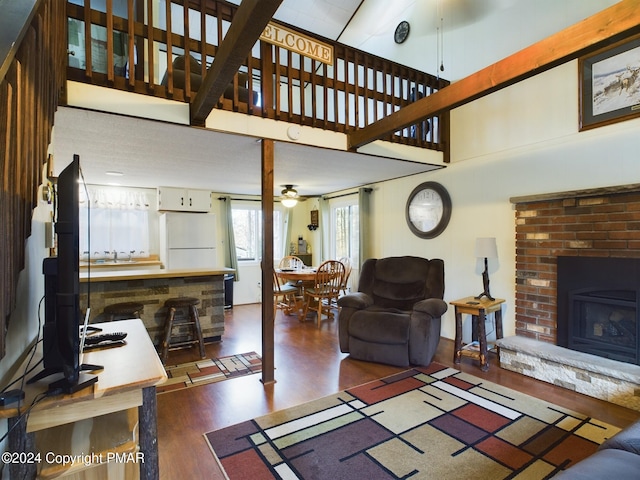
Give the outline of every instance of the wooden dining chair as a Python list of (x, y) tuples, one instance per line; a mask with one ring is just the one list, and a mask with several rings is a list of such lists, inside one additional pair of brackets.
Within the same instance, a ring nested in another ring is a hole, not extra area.
[(297, 256), (290, 255), (284, 257), (280, 260), (278, 268), (282, 269), (287, 268), (296, 269), (304, 267), (303, 261)]
[[(298, 257), (293, 255), (289, 255), (282, 258), (279, 263), (278, 268), (281, 269), (290, 269), (297, 270), (301, 269), (305, 266), (303, 261)], [(303, 286), (301, 281), (287, 281), (286, 285), (292, 285), (298, 288), (298, 295), (302, 295)]]
[(340, 290), (345, 296), (348, 292), (348, 283), (352, 269), (351, 259), (348, 257), (341, 257), (338, 261), (342, 263), (345, 267), (345, 271), (341, 282)]
[(303, 317), (305, 319), (310, 308), (317, 312), (317, 324), (319, 329), (323, 313), (327, 316), (327, 319), (333, 319), (332, 304), (339, 294), (341, 282), (344, 274), (344, 265), (340, 262), (336, 260), (329, 260), (322, 263), (317, 269), (313, 286), (305, 289), (305, 304)]
[(299, 290), (297, 286), (292, 284), (281, 284), (280, 279), (274, 270), (273, 274), (274, 296), (274, 320), (278, 309), (281, 309), (286, 315), (290, 315), (296, 310), (298, 310), (298, 294)]

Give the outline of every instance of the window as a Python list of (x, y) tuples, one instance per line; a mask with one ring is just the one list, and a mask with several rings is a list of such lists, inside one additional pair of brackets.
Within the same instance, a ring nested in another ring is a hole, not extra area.
[(331, 250), (333, 258), (337, 258), (346, 257), (350, 258), (353, 264), (359, 265), (359, 208), (356, 199), (356, 203), (344, 203), (336, 204), (331, 207), (331, 227), (333, 231), (331, 235), (332, 241)]
[(108, 253), (110, 257), (116, 251), (119, 258), (127, 258), (130, 254), (140, 256), (148, 256), (150, 244), (150, 231), (148, 211), (149, 203), (144, 192), (107, 187), (103, 188), (89, 187), (86, 192), (80, 186), (80, 252), (81, 258), (104, 258)]
[[(238, 261), (260, 261), (262, 252), (262, 214), (260, 205), (252, 205), (239, 202), (232, 205), (232, 216), (233, 226), (236, 248), (236, 253)], [(281, 209), (275, 208), (273, 213), (274, 229), (274, 258), (278, 259), (283, 256), (284, 220), (284, 215)]]

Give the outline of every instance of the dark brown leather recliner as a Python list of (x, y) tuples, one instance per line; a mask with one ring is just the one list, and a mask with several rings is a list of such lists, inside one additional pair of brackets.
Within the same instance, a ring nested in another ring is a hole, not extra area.
[(443, 301), (444, 289), (444, 262), (440, 259), (427, 259), (410, 256), (366, 260), (361, 269), (358, 292), (341, 297), (337, 302), (341, 309), (339, 316), (339, 338), (340, 350), (356, 359), (401, 366), (430, 364), (440, 340), (441, 317), (447, 310), (447, 304)]

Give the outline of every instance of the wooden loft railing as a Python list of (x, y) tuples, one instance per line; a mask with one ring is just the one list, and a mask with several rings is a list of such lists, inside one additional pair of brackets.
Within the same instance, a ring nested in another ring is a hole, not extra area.
[[(42, 180), (42, 171), (48, 157), (47, 152), (51, 137), (54, 115), (65, 79), (64, 65), (66, 54), (64, 3), (57, 0), (26, 0), (9, 8), (0, 6), (0, 29), (12, 36), (9, 47), (2, 45), (0, 80), (0, 200), (0, 242), (3, 250), (0, 256), (0, 344), (0, 359), (5, 353), (6, 322), (15, 307), (16, 290), (19, 274), (25, 266), (25, 241), (31, 233), (32, 210), (37, 204), (37, 192)], [(3, 40), (7, 40), (8, 35), (2, 35)]]
[[(69, 58), (68, 79), (128, 91), (186, 102), (193, 101), (201, 82), (214, 59), (238, 7), (220, 0), (119, 0), (107, 0), (103, 11), (91, 9), (89, 0), (69, 0), (67, 4), (69, 23)], [(367, 126), (424, 96), (428, 96), (448, 85), (448, 81), (304, 32), (309, 36), (333, 45), (335, 54), (334, 64), (330, 66), (259, 40), (217, 105), (222, 109), (345, 133)], [(383, 140), (442, 151), (448, 156), (448, 114), (442, 114), (423, 119), (418, 123), (386, 136)], [(173, 63), (179, 57), (189, 58), (187, 62)], [(166, 25), (173, 25), (168, 34)]]

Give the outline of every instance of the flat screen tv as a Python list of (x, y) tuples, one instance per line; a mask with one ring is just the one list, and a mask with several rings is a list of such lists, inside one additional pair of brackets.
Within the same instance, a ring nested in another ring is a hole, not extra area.
[(44, 370), (28, 381), (32, 382), (53, 375), (59, 377), (48, 387), (69, 394), (97, 381), (97, 377), (79, 373), (84, 369), (80, 362), (80, 323), (81, 313), (79, 301), (79, 216), (80, 164), (78, 155), (74, 155), (73, 160), (57, 177), (56, 200), (55, 231), (57, 235), (57, 256), (44, 259), (43, 268), (45, 287), (45, 323), (43, 329), (43, 356)]

